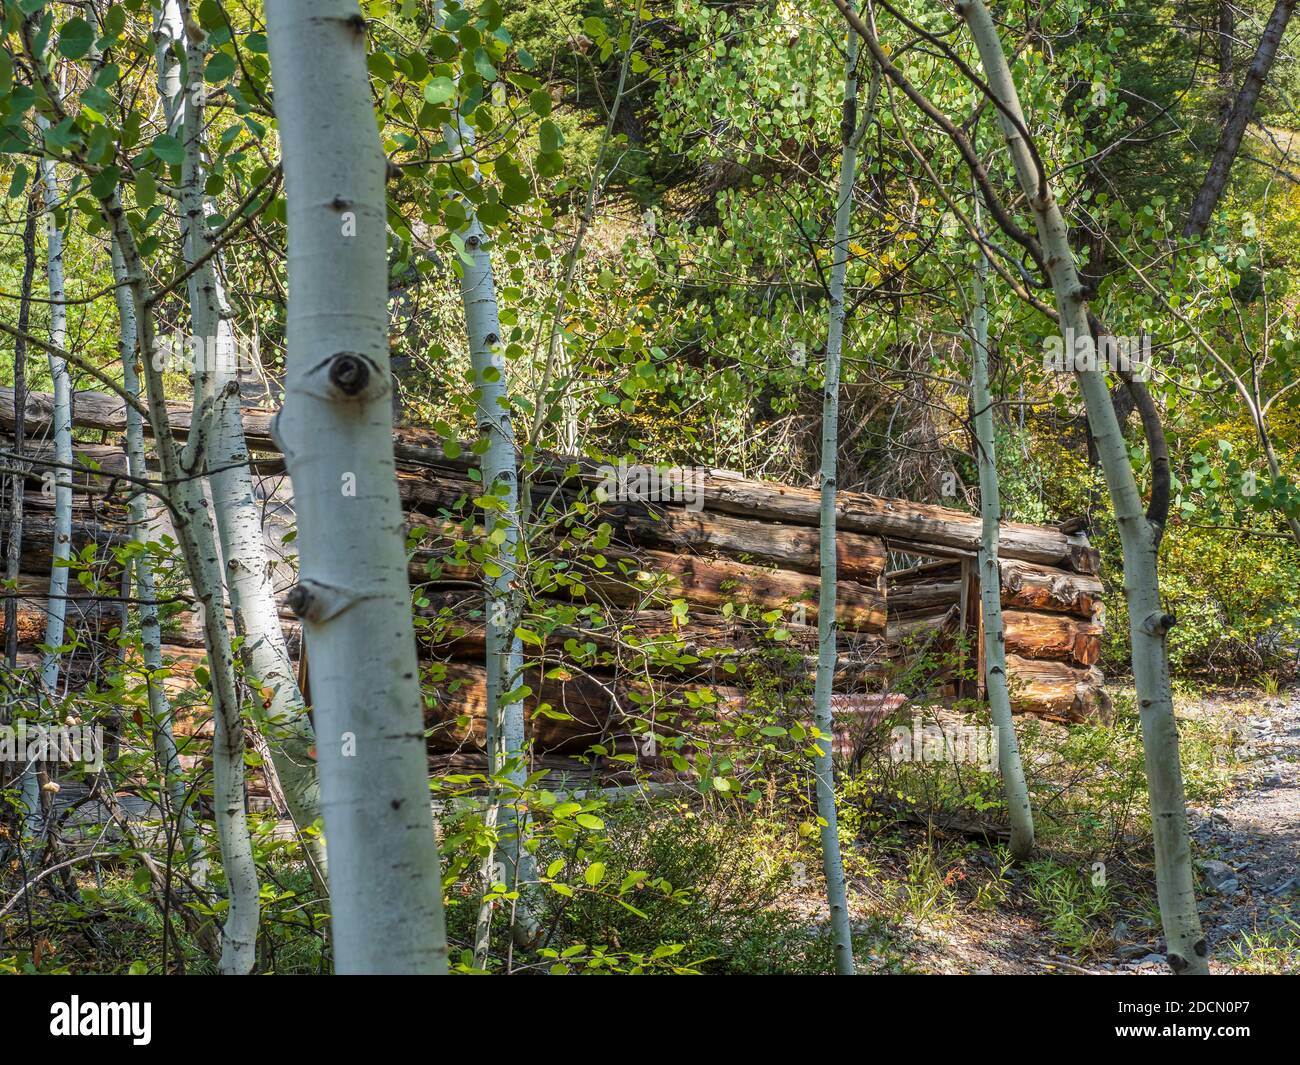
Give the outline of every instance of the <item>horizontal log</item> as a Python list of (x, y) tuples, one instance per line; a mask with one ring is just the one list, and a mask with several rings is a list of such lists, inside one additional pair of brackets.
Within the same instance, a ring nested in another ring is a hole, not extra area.
[(1003, 559), (1000, 563), (1003, 605), (1023, 608), (1072, 614), (1096, 620), (1099, 625), (1104, 623), (1103, 584), (1098, 578), (1030, 564), (1021, 561)]
[[(787, 638), (777, 641), (767, 637), (769, 626), (701, 615), (679, 625), (668, 611), (645, 611), (629, 615), (614, 626), (602, 628), (558, 626), (546, 633), (543, 647), (530, 642), (523, 649), (526, 660), (567, 661), (583, 668), (626, 676), (648, 676), (697, 683), (735, 684), (746, 666), (761, 663), (765, 657), (791, 650), (799, 651), (803, 669), (794, 673), (811, 680), (815, 674), (817, 642), (816, 629), (809, 626), (780, 626)], [(834, 687), (843, 690), (863, 688), (888, 667), (884, 639), (876, 634), (840, 632)], [(420, 642), (421, 654), (444, 660), (481, 662), (486, 654), (486, 629), (481, 616), (445, 622), (445, 636)]]
[[(35, 575), (48, 571), (51, 565), (55, 523), (52, 511), (47, 509), (37, 510), (33, 508), (31, 512), (25, 511), (23, 517), (23, 532), (20, 550), (20, 568), (22, 572)], [(98, 554), (102, 559), (112, 548), (124, 545), (130, 537), (125, 525), (101, 521), (93, 518), (75, 517), (71, 524), (71, 550), (76, 554), (92, 543), (100, 548)], [(0, 506), (0, 538), (7, 532), (9, 508)]]
[[(79, 468), (70, 472), (70, 480), (75, 492), (88, 488), (105, 488), (114, 476), (123, 477), (129, 472), (127, 458), (121, 447), (111, 444), (94, 444), (74, 442), (73, 464)], [(0, 447), (6, 452), (0, 459), (0, 468), (12, 469), (21, 461), (26, 470), (26, 480), (29, 485), (41, 485), (46, 475), (61, 472), (62, 468), (49, 465), (57, 461), (54, 444), (45, 440), (25, 442), (22, 460), (13, 457), (13, 440), (7, 438)], [(125, 491), (129, 486), (122, 483), (121, 488)]]
[[(863, 493), (837, 493), (837, 526), (841, 531), (896, 540), (901, 549), (927, 555), (937, 548), (972, 555), (980, 548), (981, 524), (979, 516), (940, 506), (874, 497)], [(815, 490), (747, 479), (731, 471), (691, 469), (692, 484), (707, 509), (740, 516), (816, 527), (819, 523), (820, 493)], [(1000, 528), (1000, 557), (1060, 567), (1083, 573), (1098, 573), (1099, 557), (1082, 533), (1064, 533), (1061, 529), (1005, 522)], [(399, 460), (462, 474), (475, 462), (471, 450), (461, 448), (455, 459), (448, 459), (436, 434), (420, 429), (399, 428), (394, 437), (394, 454)], [(125, 408), (120, 398), (105, 393), (79, 392), (74, 395), (74, 423), (79, 426), (122, 432), (125, 426)], [(605, 484), (609, 468), (584, 460), (558, 456), (547, 458), (536, 476), (543, 482)], [(244, 410), (244, 426), (249, 445), (256, 450), (278, 451), (270, 435), (271, 412)], [(53, 402), (47, 393), (28, 393), (27, 417), (32, 426), (49, 425)], [(187, 404), (169, 403), (169, 423), (180, 436), (188, 431), (191, 413)], [(0, 388), (0, 426), (12, 426), (13, 389)], [(573, 468), (579, 470), (577, 479), (567, 476)]]
[[(637, 682), (604, 680), (572, 671), (544, 677), (539, 669), (525, 670), (524, 682), (533, 691), (524, 701), (527, 737), (539, 752), (580, 754), (599, 744), (611, 753), (637, 751), (638, 737), (649, 726), (662, 736), (679, 729), (682, 716), (690, 711), (685, 693), (700, 691), (700, 685), (647, 685)], [(486, 747), (486, 672), (483, 666), (454, 662), (431, 667), (436, 698), (426, 709), (426, 727), (430, 729), (430, 748), (438, 752)], [(709, 686), (717, 703), (739, 708), (743, 703), (742, 693), (733, 687)]]
[(925, 613), (941, 615), (952, 605), (959, 602), (961, 594), (961, 580), (936, 579), (914, 581), (897, 586), (890, 585), (888, 591), (888, 609), (891, 617), (910, 617)]
[[(612, 517), (616, 530), (637, 546), (666, 548), (673, 551), (725, 555), (747, 562), (768, 563), (802, 572), (817, 573), (820, 559), (820, 531), (815, 528), (677, 508), (662, 507), (629, 513), (621, 522)], [(887, 557), (882, 539), (851, 532), (836, 532), (838, 577), (879, 588)], [(602, 508), (601, 516), (605, 518), (609, 508)]]
[(1081, 666), (1092, 666), (1100, 660), (1102, 627), (1094, 622), (1066, 614), (1015, 610), (1005, 610), (1002, 615), (1006, 650), (1028, 658), (1069, 660)]
[[(918, 554), (930, 553), (926, 547), (948, 547), (975, 554), (980, 546), (982, 529), (979, 516), (943, 507), (882, 498), (859, 493), (837, 492), (837, 529), (882, 537), (907, 545)], [(748, 480), (724, 471), (712, 471), (703, 481), (704, 506), (732, 513), (816, 525), (819, 519), (820, 494), (814, 490)], [(1054, 528), (1005, 522), (1000, 527), (999, 556), (1050, 565), (1060, 565), (1079, 572), (1096, 573), (1100, 559), (1082, 534), (1065, 534)]]
[[(644, 602), (652, 592), (686, 600), (688, 604), (716, 610), (727, 604), (749, 604), (764, 610), (779, 610), (795, 624), (806, 624), (817, 616), (819, 579), (811, 575), (761, 567), (728, 560), (675, 555), (651, 549), (623, 562), (639, 567), (625, 575), (591, 574), (585, 578), (597, 596), (621, 605)], [(859, 631), (883, 632), (886, 620), (886, 597), (879, 589), (850, 581), (839, 581), (837, 588), (836, 620), (843, 627)], [(656, 584), (659, 574), (668, 579), (662, 587)]]
[(1008, 653), (1006, 657), (1012, 706), (1015, 710), (1066, 722), (1080, 722), (1099, 716), (1105, 719), (1110, 709), (1110, 700), (1105, 691), (1103, 675), (1095, 666), (1083, 668), (1052, 660), (1034, 659)]

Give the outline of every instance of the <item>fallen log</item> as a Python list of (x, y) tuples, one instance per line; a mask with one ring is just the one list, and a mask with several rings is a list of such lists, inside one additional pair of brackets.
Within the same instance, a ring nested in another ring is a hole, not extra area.
[[(628, 571), (625, 575), (591, 574), (583, 576), (600, 597), (620, 605), (641, 604), (652, 598), (683, 598), (690, 604), (716, 610), (727, 604), (748, 604), (763, 610), (777, 610), (796, 624), (806, 624), (805, 618), (816, 616), (819, 578), (806, 574), (765, 568), (724, 559), (707, 559), (652, 550), (622, 560)], [(884, 632), (886, 617), (886, 595), (876, 588), (845, 580), (838, 582), (836, 620), (844, 628), (869, 632)]]

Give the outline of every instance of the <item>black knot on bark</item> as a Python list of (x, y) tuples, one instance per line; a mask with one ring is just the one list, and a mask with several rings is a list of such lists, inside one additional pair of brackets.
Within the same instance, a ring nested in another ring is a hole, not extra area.
[(494, 333), (490, 332), (486, 334), (484, 339), (486, 344), (493, 345), (499, 341), (499, 336)]
[(287, 604), (296, 616), (300, 618), (304, 617), (308, 610), (312, 599), (310, 591), (301, 585), (296, 585), (287, 595)]
[(331, 207), (339, 211), (343, 211), (351, 206), (351, 201), (342, 195), (336, 195), (331, 202)]
[(370, 371), (366, 360), (355, 353), (341, 352), (334, 357), (329, 368), (329, 381), (344, 394), (351, 397), (360, 394), (366, 387), (370, 378)]

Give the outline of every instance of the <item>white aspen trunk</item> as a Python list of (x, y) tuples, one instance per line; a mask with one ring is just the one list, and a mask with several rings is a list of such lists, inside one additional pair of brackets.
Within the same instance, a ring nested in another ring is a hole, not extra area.
[[(1177, 973), (1208, 974), (1207, 949), (1197, 909), (1183, 786), (1165, 640), (1173, 619), (1161, 605), (1157, 569), (1158, 530), (1147, 520), (1128, 456), (1128, 450), (1111, 403), (1104, 375), (1095, 368), (1095, 357), (1076, 373), (1112, 502), (1122, 544), (1126, 597), (1129, 609), (1133, 667), (1143, 737), (1154, 842), (1158, 894), (1170, 967)], [(1045, 174), (1042, 183), (1022, 130), (1026, 128), (1017, 93), (994, 22), (983, 0), (958, 0), (958, 12), (967, 23), (978, 50), (990, 90), (1000, 105), (999, 118), (1022, 189), (1033, 211), (1055, 295), (1061, 327), (1092, 343), (1087, 311), (1064, 220)]]
[[(238, 348), (219, 272), (219, 255), (213, 255), (188, 279), (192, 329), (203, 364), (194, 368), (205, 380), (196, 385), (196, 396), (210, 388), (214, 401), (212, 428), (206, 458), (213, 508), (216, 518), (228, 596), (237, 631), (244, 636), (240, 654), (256, 690), (271, 763), (289, 811), (319, 881), (324, 884), (326, 854), (323, 840), (315, 826), (320, 817), (320, 799), (313, 753), (315, 742), (280, 621), (242, 422)], [(184, 116), (185, 173), (182, 187), (183, 257), (190, 267), (211, 250), (207, 234), (203, 148), (204, 46), (188, 40)]]
[[(72, 495), (71, 483), (72, 441), (71, 380), (66, 361), (53, 353), (48, 356), (53, 388), (53, 435), (56, 466), (45, 471), (45, 485), (54, 485), (54, 532), (46, 624), (42, 641), (47, 649), (43, 657), (40, 680), (43, 698), (56, 699), (62, 658), (58, 649), (64, 644), (69, 568), (65, 565), (71, 554)], [(52, 347), (63, 349), (66, 342), (67, 315), (64, 300), (63, 237), (54, 212), (60, 202), (55, 163), (47, 158), (39, 163), (43, 197), (46, 211), (47, 273), (50, 304), (50, 335)], [(23, 772), (21, 792), (25, 810), (24, 834), (37, 838), (44, 834), (37, 765), (29, 764)]]
[[(487, 445), (480, 463), (484, 495), (497, 501), (485, 514), (489, 570), (485, 565), (485, 609), (487, 740), (489, 775), (504, 774), (514, 787), (522, 787), (527, 777), (523, 699), (502, 700), (523, 682), (523, 643), (515, 633), (518, 612), (515, 597), (522, 540), (516, 445), (505, 360), (502, 356), (498, 302), (492, 262), (483, 227), (466, 201), (470, 217), (462, 233), (468, 259), (460, 262), (460, 281), (475, 388), (476, 424)], [(531, 856), (522, 846), (524, 820), (515, 807), (495, 805), (488, 818), (497, 834), (502, 881), (513, 890), (522, 890), (535, 874)], [(520, 946), (534, 945), (540, 928), (521, 895), (521, 904), (513, 907), (512, 934)], [(452, 151), (472, 152), (475, 141), (473, 130), (458, 113), (455, 125), (445, 127), (445, 137)], [(481, 968), (486, 961), (491, 904), (485, 903), (479, 917), (475, 951)], [(487, 859), (487, 877), (496, 878), (496, 852)], [(476, 165), (473, 178), (482, 180)]]
[[(224, 619), (224, 600), (213, 530), (198, 474), (184, 465), (170, 428), (161, 363), (155, 332), (148, 274), (116, 189), (100, 198), (100, 207), (120, 250), (133, 303), (146, 377), (148, 406), (177, 538), (202, 612), (214, 707), (214, 812), (228, 892), (228, 909), (222, 932), (220, 972), (231, 974), (248, 974), (255, 963), (260, 898), (256, 871), (244, 808), (244, 739), (229, 638)], [(205, 444), (209, 411), (196, 406), (190, 444), (200, 455)], [(49, 84), (48, 72), (38, 57), (43, 82)], [(51, 101), (57, 112), (65, 113), (62, 99)]]
[(1008, 807), (1011, 832), (1010, 851), (1020, 861), (1031, 855), (1034, 844), (1033, 818), (1010, 703), (1006, 669), (999, 561), (1000, 492), (996, 462), (993, 413), (988, 381), (988, 312), (985, 280), (988, 265), (982, 254), (974, 276), (974, 297), (971, 311), (972, 389), (982, 525), (982, 536), (978, 559), (983, 627), (986, 690), (997, 738), (999, 770)]
[(814, 698), (814, 721), (819, 734), (815, 767), (817, 812), (821, 826), (820, 838), (836, 970), (839, 975), (855, 975), (855, 969), (846, 883), (839, 839), (833, 771), (833, 717), (831, 699), (837, 658), (835, 609), (837, 594), (836, 502), (840, 365), (845, 314), (844, 299), (852, 202), (857, 165), (855, 131), (858, 43), (856, 34), (850, 29), (848, 36), (843, 110), (842, 155), (837, 195), (824, 376), (820, 484), (820, 589), (818, 597), (818, 654)]
[(270, 0), (266, 10), (288, 206), (289, 294), (286, 405), (277, 420), (277, 431), (294, 485), (298, 514), (301, 578), (291, 600), (304, 622), (311, 654), (322, 802), (331, 853), (330, 886), (336, 968), (339, 973), (446, 973), (447, 957), (438, 853), (430, 803), (421, 698), (400, 503), (392, 447), (391, 378), (387, 346), (386, 171), (369, 90), (365, 23), (354, 0)]
[[(174, 737), (172, 711), (164, 686), (154, 675), (162, 666), (162, 636), (156, 600), (157, 593), (152, 557), (142, 552), (131, 563), (137, 597), (143, 659), (154, 749), (183, 850), (189, 857), (191, 868), (202, 878), (197, 832)], [(135, 310), (126, 281), (126, 267), (115, 239), (111, 254), (120, 327), (120, 352), (123, 371), (123, 386), (128, 395), (138, 398), (142, 393), (136, 363), (137, 331)], [(132, 404), (126, 404), (126, 450), (130, 477), (142, 480), (148, 477), (142, 416)], [(129, 512), (133, 540), (142, 545), (149, 541), (152, 530), (150, 496), (137, 487), (130, 497)]]
[[(147, 275), (122, 207), (115, 193), (101, 204), (122, 254), (134, 306), (146, 380), (148, 406), (164, 482), (169, 485), (169, 500), (174, 528), (201, 611), (212, 691), (214, 724), (213, 753), (213, 807), (229, 904), (222, 930), (220, 972), (239, 976), (253, 971), (260, 902), (257, 875), (244, 804), (244, 731), (234, 672), (230, 637), (227, 629), (219, 559), (211, 518), (198, 473), (184, 466), (181, 453), (170, 430), (161, 364), (162, 360), (154, 330)], [(211, 404), (196, 413), (190, 436), (196, 453), (201, 454), (210, 428)]]

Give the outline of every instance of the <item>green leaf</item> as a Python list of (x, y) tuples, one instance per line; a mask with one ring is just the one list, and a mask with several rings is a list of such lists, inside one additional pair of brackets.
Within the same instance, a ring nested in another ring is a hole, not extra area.
[(27, 169), (22, 164), (18, 164), (15, 168), (8, 190), (8, 199), (14, 199), (18, 198), (26, 187), (29, 179), (29, 175)]
[(438, 76), (430, 80), (424, 89), (424, 99), (435, 106), (443, 104), (452, 99), (456, 94), (456, 87), (452, 79), (446, 76)]
[(153, 141), (151, 147), (154, 154), (164, 162), (175, 165), (181, 165), (184, 160), (184, 148), (179, 138), (166, 134), (159, 134)]
[(558, 126), (550, 120), (546, 120), (541, 125), (539, 132), (540, 146), (542, 153), (550, 155), (556, 153), (563, 143), (563, 136)]
[(236, 66), (235, 58), (224, 52), (218, 52), (210, 58), (205, 67), (204, 78), (209, 83), (216, 83), (227, 79), (235, 72)]
[(588, 813), (580, 813), (575, 817), (575, 821), (583, 827), (592, 830), (598, 830), (604, 827), (604, 823), (600, 818)]
[(58, 51), (67, 58), (78, 59), (86, 55), (94, 44), (96, 33), (90, 23), (80, 17), (74, 18), (63, 24), (59, 31)]
[(586, 870), (584, 874), (584, 879), (589, 886), (594, 887), (600, 883), (604, 879), (606, 872), (606, 867), (604, 863), (598, 862), (593, 862)]
[(491, 61), (485, 48), (480, 47), (475, 50), (474, 57), (474, 67), (477, 73), (487, 82), (494, 82), (498, 76), (497, 70)]
[(142, 209), (146, 210), (154, 204), (156, 200), (157, 185), (155, 176), (148, 170), (142, 170), (136, 174), (135, 184), (137, 204)]
[(530, 92), (529, 97), (530, 106), (537, 115), (544, 118), (551, 114), (553, 105), (549, 92), (543, 89), (538, 89)]

